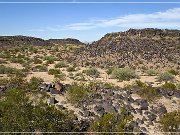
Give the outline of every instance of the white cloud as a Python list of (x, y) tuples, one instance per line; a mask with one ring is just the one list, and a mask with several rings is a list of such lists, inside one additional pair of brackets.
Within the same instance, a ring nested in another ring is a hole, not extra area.
[(149, 14), (131, 14), (118, 17), (109, 19), (100, 20), (96, 19), (97, 20), (92, 20), (85, 22), (75, 23), (67, 25), (61, 26), (49, 27), (44, 29), (44, 30), (51, 31), (56, 31), (73, 30), (77, 31), (84, 30), (88, 30), (98, 28), (120, 27), (125, 28), (143, 28), (147, 27), (147, 28), (151, 27), (158, 28), (172, 28), (179, 29), (180, 27), (180, 8), (173, 8), (175, 9), (170, 9), (163, 12), (157, 12)]

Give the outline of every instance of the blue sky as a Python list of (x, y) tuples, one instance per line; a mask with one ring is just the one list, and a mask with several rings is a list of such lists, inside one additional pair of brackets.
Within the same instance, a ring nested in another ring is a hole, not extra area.
[[(4, 4), (0, 3), (0, 35), (20, 35), (33, 36), (42, 38), (46, 39), (53, 38), (68, 38), (68, 37), (81, 39), (79, 40), (84, 41), (92, 41), (97, 40), (107, 33), (112, 32), (124, 31), (130, 28), (144, 28), (149, 27), (175, 29), (180, 29), (180, 4), (114, 4), (102, 4), (87, 4), (83, 3), (79, 4), (78, 3), (70, 4)], [(0, 2), (11, 2), (15, 2), (15, 0), (0, 0)], [(169, 0), (155, 0), (160, 2), (164, 1), (166, 2)], [(78, 2), (82, 2), (86, 0), (76, 0)], [(63, 0), (53, 0), (54, 2), (59, 1), (61, 2)], [(104, 1), (109, 1), (107, 0), (96, 0), (101, 2)], [(39, 0), (40, 2), (49, 0)], [(113, 0), (114, 2), (119, 1), (117, 0)], [(134, 0), (127, 0), (130, 1), (136, 1)], [(31, 1), (36, 1), (34, 0), (28, 0)], [(24, 0), (17, 0), (22, 1)]]

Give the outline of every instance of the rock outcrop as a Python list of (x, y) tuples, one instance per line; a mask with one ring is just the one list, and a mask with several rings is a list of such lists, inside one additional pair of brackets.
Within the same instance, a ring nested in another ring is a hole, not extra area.
[(40, 38), (33, 37), (23, 36), (0, 36), (0, 46), (15, 45), (34, 45), (38, 46), (45, 45), (53, 45), (48, 41), (44, 40)]
[(102, 67), (121, 66), (137, 67), (137, 65), (141, 65), (145, 64), (146, 65), (150, 64), (156, 66), (159, 64), (164, 67), (169, 67), (173, 64), (177, 65), (180, 64), (180, 30), (172, 30), (150, 29), (130, 29), (129, 31), (123, 32), (111, 33), (107, 34), (99, 40), (83, 48), (77, 49), (74, 55), (73, 60), (82, 66), (87, 66), (89, 65)]

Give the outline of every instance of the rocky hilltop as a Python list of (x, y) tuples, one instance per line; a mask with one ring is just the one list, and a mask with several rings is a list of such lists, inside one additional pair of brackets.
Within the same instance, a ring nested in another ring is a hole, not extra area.
[(48, 41), (52, 42), (51, 43), (64, 45), (65, 44), (72, 44), (81, 45), (85, 44), (83, 43), (77, 39), (69, 38), (65, 38), (67, 39), (49, 39)]
[(90, 65), (95, 65), (101, 67), (107, 67), (116, 65), (121, 67), (128, 66), (132, 67), (143, 66), (147, 66), (154, 67), (158, 65), (162, 65), (164, 67), (169, 67), (173, 68), (172, 66), (180, 64), (180, 30), (169, 30), (153, 29), (147, 28), (149, 29), (131, 29), (125, 32), (109, 33), (96, 42), (91, 45), (87, 46), (84, 48), (77, 49), (74, 56), (75, 61), (76, 61), (83, 66)]
[(85, 44), (81, 42), (77, 39), (68, 38), (66, 39), (52, 39), (46, 40), (39, 38), (34, 37), (22, 36), (0, 36), (0, 46), (7, 45), (41, 45), (39, 46), (44, 45), (51, 45), (58, 44), (58, 45), (71, 44), (82, 45)]
[(40, 38), (33, 37), (23, 36), (0, 36), (0, 46), (5, 45), (50, 45), (52, 44), (48, 41), (44, 40)]

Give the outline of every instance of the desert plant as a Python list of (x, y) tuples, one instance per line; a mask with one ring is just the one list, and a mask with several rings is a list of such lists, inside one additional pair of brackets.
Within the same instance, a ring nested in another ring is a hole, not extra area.
[(176, 86), (177, 89), (180, 90), (180, 83), (177, 83)]
[(176, 85), (170, 82), (164, 82), (166, 83), (162, 85), (162, 88), (172, 90), (176, 90)]
[(66, 78), (66, 74), (65, 74), (61, 72), (60, 74), (56, 74), (53, 76), (61, 81), (64, 81)]
[(38, 65), (34, 67), (33, 66), (33, 71), (36, 72), (46, 72), (48, 70), (47, 66), (43, 65)]
[(168, 72), (165, 72), (158, 75), (158, 80), (161, 81), (172, 81), (174, 78), (173, 74), (172, 74)]
[(0, 74), (15, 74), (19, 71), (21, 70), (19, 69), (14, 68), (10, 67), (7, 67), (3, 65), (0, 65)]
[(149, 86), (145, 83), (141, 82), (140, 80), (136, 80), (136, 85), (138, 88), (139, 89), (137, 93), (139, 95), (143, 98), (151, 102), (154, 101), (161, 96), (157, 90), (157, 89), (151, 86)]
[(74, 104), (80, 103), (84, 100), (89, 100), (87, 99), (91, 97), (89, 96), (93, 93), (92, 92), (89, 88), (89, 87), (84, 84), (80, 84), (74, 83), (67, 92), (67, 97), (68, 101)]
[(147, 73), (148, 76), (154, 76), (158, 74), (158, 72), (152, 69), (148, 69), (150, 70), (146, 70), (145, 73)]
[(36, 58), (33, 60), (34, 64), (42, 64), (43, 62), (41, 59), (37, 58)]
[(168, 72), (176, 76), (177, 74), (178, 76), (179, 72), (173, 69), (169, 70)]
[(69, 72), (77, 71), (75, 69), (75, 67), (71, 66), (70, 66), (67, 68), (68, 73)]
[(134, 70), (127, 68), (119, 69), (121, 68), (116, 68), (112, 71), (111, 75), (113, 79), (114, 78), (120, 80), (129, 80), (133, 78), (136, 78), (137, 76)]
[(159, 120), (161, 121), (159, 121), (161, 125), (163, 130), (166, 132), (177, 132), (179, 131), (180, 121), (180, 110), (175, 110), (175, 111), (165, 114), (165, 115), (164, 117)]
[(55, 57), (51, 56), (45, 56), (44, 59), (46, 60), (46, 64), (53, 64), (56, 59)]
[(66, 63), (63, 61), (58, 62), (56, 65), (55, 63), (55, 68), (61, 68), (66, 67)]
[(62, 72), (58, 69), (49, 69), (48, 74), (52, 75), (56, 75), (61, 73)]
[(42, 78), (32, 77), (28, 83), (28, 85), (27, 89), (29, 89), (29, 91), (33, 91), (38, 90), (39, 85), (43, 82), (43, 79)]
[(84, 73), (89, 76), (94, 77), (98, 77), (100, 73), (95, 67), (92, 67), (88, 69), (83, 71), (83, 73)]
[[(126, 111), (125, 108), (121, 108), (120, 112), (120, 117), (117, 117), (116, 114), (109, 112), (100, 117), (100, 119), (96, 121), (93, 122), (90, 126), (89, 131), (98, 132), (124, 132), (128, 131), (126, 129), (128, 125), (128, 123), (132, 120), (133, 116), (131, 115), (126, 115), (125, 112)], [(107, 133), (103, 133), (101, 134), (105, 134)]]
[(86, 80), (83, 74), (84, 73), (76, 73), (74, 76), (74, 80), (81, 81), (85, 81)]

